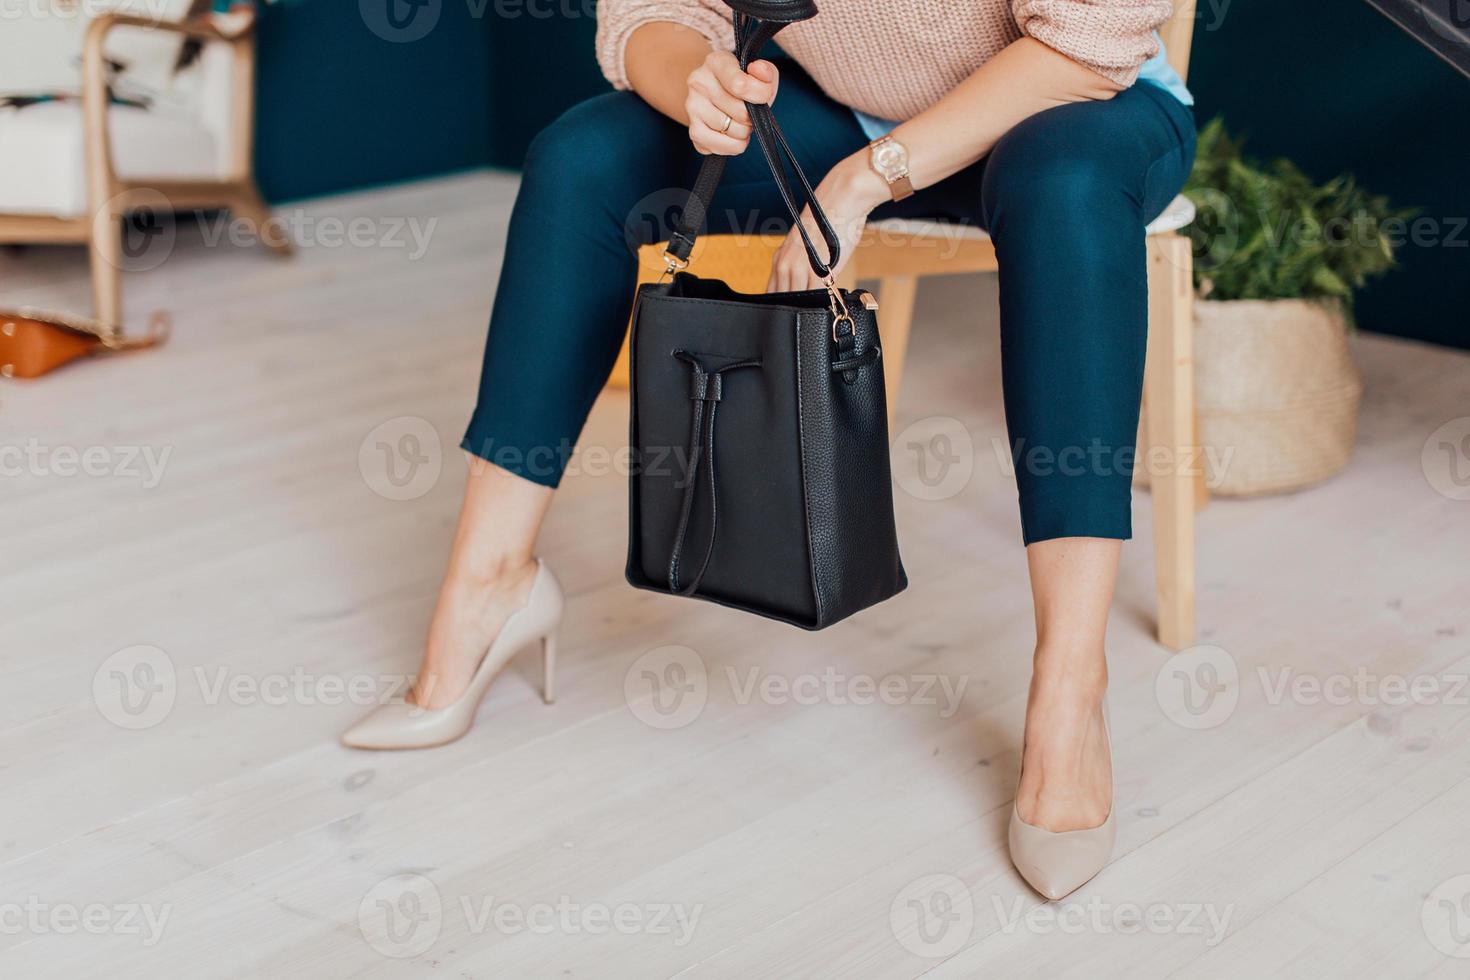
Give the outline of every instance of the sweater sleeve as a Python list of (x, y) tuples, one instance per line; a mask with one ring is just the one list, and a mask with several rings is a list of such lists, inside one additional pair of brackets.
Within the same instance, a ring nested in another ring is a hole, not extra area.
[(1123, 86), (1133, 84), (1143, 63), (1157, 54), (1159, 47), (1154, 31), (1172, 14), (1171, 0), (1012, 0), (1012, 10), (1021, 32), (1051, 47), (1101, 75)]
[(599, 64), (605, 77), (615, 89), (624, 90), (631, 88), (626, 72), (625, 51), (629, 37), (639, 27), (651, 22), (669, 22), (682, 25), (697, 32), (709, 41), (712, 48), (734, 49), (734, 37), (728, 9), (720, 0), (601, 0), (597, 7), (596, 51)]

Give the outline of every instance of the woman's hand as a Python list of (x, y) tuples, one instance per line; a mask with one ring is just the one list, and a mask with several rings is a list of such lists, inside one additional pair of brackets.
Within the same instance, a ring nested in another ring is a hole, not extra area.
[[(868, 153), (865, 149), (837, 163), (815, 189), (815, 196), (837, 235), (840, 243), (839, 263), (832, 271), (835, 275), (851, 261), (870, 211), (891, 197), (885, 181), (872, 170), (868, 163)], [(823, 284), (811, 267), (798, 228), (792, 227), (773, 258), (767, 292), (779, 292), (818, 288)], [(803, 208), (802, 220), (820, 258), (827, 260), (827, 248), (809, 208)]]
[(701, 154), (738, 155), (746, 150), (752, 131), (746, 103), (769, 105), (774, 101), (778, 87), (779, 75), (777, 68), (768, 61), (752, 61), (748, 71), (742, 71), (736, 57), (728, 52), (712, 51), (688, 77), (688, 91), (684, 107), (689, 120), (689, 133), (694, 146)]

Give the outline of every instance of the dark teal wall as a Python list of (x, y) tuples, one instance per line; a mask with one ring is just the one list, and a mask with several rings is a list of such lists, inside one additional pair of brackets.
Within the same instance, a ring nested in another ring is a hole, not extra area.
[(1201, 121), (1221, 113), (1233, 130), (1248, 135), (1247, 150), (1261, 156), (1286, 155), (1319, 179), (1345, 171), (1354, 173), (1370, 191), (1389, 195), (1396, 204), (1422, 207), (1419, 244), (1409, 240), (1400, 251), (1402, 266), (1361, 293), (1357, 310), (1361, 327), (1470, 349), (1470, 144), (1470, 83), (1360, 0), (1338, 0), (1329, 4), (1289, 0), (1231, 0), (1217, 30), (1206, 29), (1208, 14), (1197, 29), (1190, 75)]
[(257, 170), (264, 194), (271, 200), (298, 198), (484, 165), (487, 161), (490, 127), (485, 19), (473, 17), (467, 0), (429, 0), (404, 27), (394, 30), (384, 13), (392, 0), (303, 0), (264, 7), (259, 31), (257, 95)]
[[(491, 106), (490, 160), (496, 166), (520, 168), (527, 146), (536, 133), (569, 106), (592, 95), (610, 90), (593, 57), (596, 20), (589, 15), (546, 17), (524, 15), (490, 20), (487, 35), (490, 68)], [(575, 3), (553, 5), (542, 0), (544, 9), (582, 9)]]

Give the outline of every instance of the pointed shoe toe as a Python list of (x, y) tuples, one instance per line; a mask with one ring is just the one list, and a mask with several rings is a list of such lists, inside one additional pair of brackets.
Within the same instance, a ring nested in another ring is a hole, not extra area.
[(382, 704), (341, 735), (341, 743), (350, 748), (383, 750), (425, 748), (446, 744), (459, 738), (469, 730), (470, 724), (453, 717), (454, 709), (430, 710), (405, 702)]
[[(1105, 868), (1111, 857), (1116, 838), (1115, 801), (1102, 824), (1095, 827), (1063, 832), (1054, 832), (1028, 823), (1020, 817), (1018, 807), (1013, 803), (1008, 832), (1009, 849), (1013, 864), (1025, 880), (1039, 893), (1051, 901), (1058, 901), (1084, 885)], [(1105, 700), (1102, 705), (1103, 732), (1111, 756), (1111, 736), (1108, 706)]]
[(1115, 822), (1112, 812), (1099, 827), (1057, 833), (1026, 823), (1013, 806), (1008, 836), (1010, 852), (1013, 863), (1022, 876), (1039, 894), (1054, 902), (1064, 898), (1095, 877), (1108, 864), (1115, 841)]

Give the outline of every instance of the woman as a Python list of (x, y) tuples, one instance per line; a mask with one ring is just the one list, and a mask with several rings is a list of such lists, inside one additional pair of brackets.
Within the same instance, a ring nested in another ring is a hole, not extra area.
[[(840, 234), (845, 263), (868, 217), (934, 217), (986, 227), (999, 256), (1004, 398), (1010, 439), (1017, 460), (1050, 459), (1058, 465), (1016, 469), (1037, 629), (1020, 780), (1011, 825), (1012, 859), (1038, 891), (1058, 899), (1101, 870), (1113, 845), (1112, 772), (1103, 701), (1107, 679), (1103, 638), (1123, 539), (1130, 537), (1130, 474), (1115, 467), (1058, 464), (1132, 453), (1139, 412), (1147, 317), (1144, 226), (1179, 192), (1193, 159), (1194, 127), (1187, 93), (1162, 57), (1155, 29), (1171, 14), (1169, 0), (838, 0), (780, 34), (785, 56), (738, 67), (727, 8), (718, 0), (603, 0), (598, 28), (598, 60), (617, 91), (578, 104), (538, 136), (528, 154), (492, 315), (478, 403), (462, 448), (494, 465), (474, 465), (411, 705), (385, 705), (345, 735), (347, 745), (388, 749), (438, 744), (464, 734), (489, 683), (520, 646), (553, 633), (562, 605), (554, 578), (533, 556), (536, 536), (573, 444), (619, 350), (631, 303), (636, 261), (625, 219), (650, 192), (689, 186), (695, 165), (687, 147), (732, 157), (709, 211), (709, 232), (748, 230), (784, 218), (783, 203), (751, 136), (746, 103), (770, 103), (805, 172), (824, 175), (815, 193)], [(819, 286), (793, 231), (772, 262), (768, 288), (785, 291)]]

